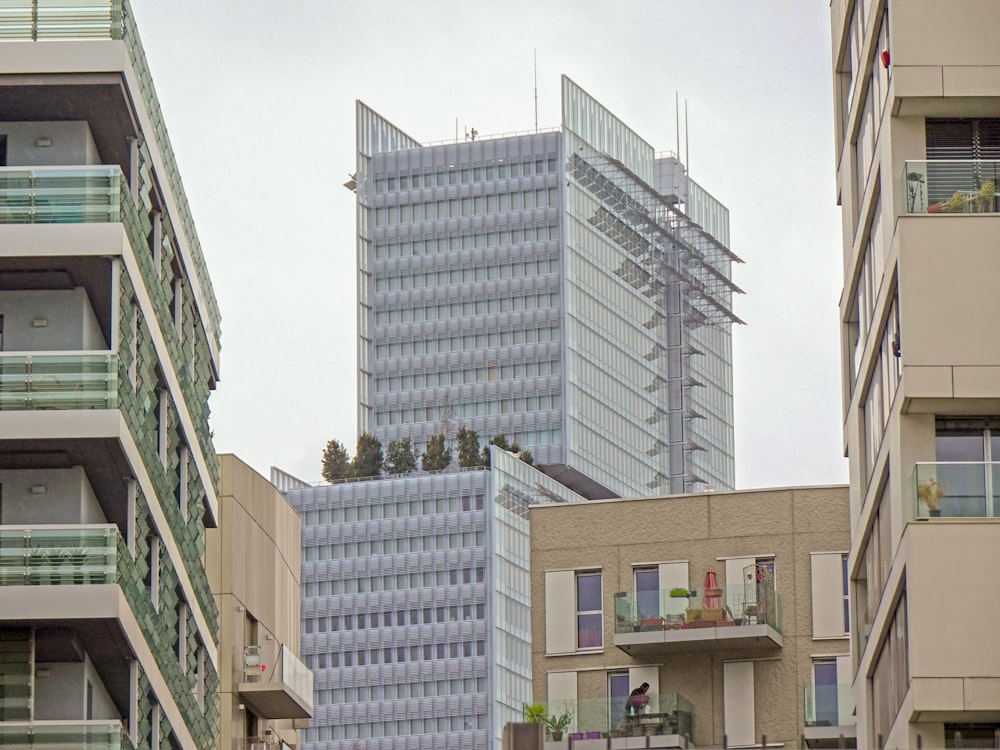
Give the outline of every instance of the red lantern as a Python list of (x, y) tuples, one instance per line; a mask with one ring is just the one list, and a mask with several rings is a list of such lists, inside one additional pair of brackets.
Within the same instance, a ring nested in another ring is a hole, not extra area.
[(884, 50), (881, 54), (881, 61), (884, 68), (888, 69), (890, 62), (890, 54), (888, 50)]

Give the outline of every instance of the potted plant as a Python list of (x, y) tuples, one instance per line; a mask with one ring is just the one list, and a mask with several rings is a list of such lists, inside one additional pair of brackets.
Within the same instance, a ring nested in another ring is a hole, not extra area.
[(940, 501), (946, 494), (946, 489), (934, 478), (930, 478), (925, 480), (918, 482), (917, 489), (918, 499), (928, 510), (930, 517), (940, 517)]
[(687, 598), (691, 596), (691, 592), (690, 592), (685, 588), (674, 588), (669, 590), (669, 596), (672, 598)]
[(571, 711), (566, 711), (560, 714), (555, 714), (547, 715), (544, 720), (551, 733), (553, 741), (557, 742), (562, 740), (563, 733), (567, 730), (572, 722), (573, 716)]
[(523, 711), (525, 721), (529, 723), (546, 723), (548, 715), (545, 704), (539, 703), (533, 704), (525, 704)]

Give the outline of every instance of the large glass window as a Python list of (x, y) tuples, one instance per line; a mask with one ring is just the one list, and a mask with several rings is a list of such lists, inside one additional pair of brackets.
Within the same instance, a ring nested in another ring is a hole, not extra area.
[(835, 660), (828, 661), (817, 661), (813, 663), (815, 699), (815, 720), (817, 726), (835, 726), (839, 723), (838, 716), (837, 666)]
[(577, 647), (581, 649), (594, 648), (601, 648), (603, 644), (602, 587), (602, 573), (596, 572), (579, 572), (576, 577), (577, 627)]
[(639, 621), (643, 622), (648, 618), (660, 618), (660, 601), (659, 570), (657, 566), (650, 568), (642, 568), (634, 570), (637, 612)]

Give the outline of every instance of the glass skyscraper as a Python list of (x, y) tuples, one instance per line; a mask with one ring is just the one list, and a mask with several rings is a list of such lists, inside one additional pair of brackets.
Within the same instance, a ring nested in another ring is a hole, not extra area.
[(408, 436), (419, 449), (433, 435), (443, 431), (450, 440), (460, 425), (477, 430), (482, 440), (501, 433), (532, 451), (537, 465), (589, 498), (733, 488), (734, 479), (731, 356), (732, 293), (731, 264), (739, 259), (728, 249), (728, 210), (690, 179), (675, 155), (658, 157), (651, 146), (574, 83), (562, 77), (563, 126), (555, 131), (423, 146), (359, 101), (357, 172), (353, 179), (358, 205), (359, 309), (359, 427), (387, 442)]
[(360, 102), (357, 106), (357, 171), (348, 184), (357, 194), (359, 281), (359, 431), (374, 433), (383, 444), (409, 437), (419, 452), (439, 432), (452, 443), (459, 428), (475, 429), (483, 442), (500, 433), (533, 453), (535, 468), (494, 447), (490, 469), (422, 473), (312, 487), (284, 487), (303, 518), (303, 660), (316, 672), (315, 716), (304, 737), (307, 750), (484, 750), (498, 746), (501, 728), (531, 700), (530, 602), (528, 506), (539, 503), (731, 488), (734, 482), (731, 356), (731, 264), (739, 260), (728, 249), (728, 211), (688, 177), (676, 155), (663, 156), (565, 76), (561, 129), (424, 146)]

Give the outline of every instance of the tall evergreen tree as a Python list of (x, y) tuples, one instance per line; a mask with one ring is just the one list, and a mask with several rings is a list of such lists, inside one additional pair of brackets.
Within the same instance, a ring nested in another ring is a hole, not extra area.
[(438, 434), (431, 437), (428, 441), (427, 446), (421, 457), (421, 467), (426, 471), (437, 471), (445, 469), (451, 463), (451, 449), (445, 445), (445, 438), (444, 434)]
[(355, 456), (352, 462), (353, 476), (358, 477), (371, 477), (380, 475), (383, 464), (383, 449), (379, 440), (373, 435), (369, 433), (364, 433), (358, 437)]
[(351, 469), (349, 455), (343, 444), (338, 439), (331, 439), (326, 445), (322, 454), (321, 467), (321, 475), (325, 481), (331, 482), (348, 477)]
[(384, 467), (387, 473), (394, 474), (399, 474), (411, 472), (416, 468), (416, 457), (409, 437), (389, 442), (386, 451)]
[(478, 432), (472, 429), (468, 429), (463, 427), (458, 430), (456, 438), (457, 442), (457, 449), (459, 465), (464, 468), (470, 468), (484, 465), (482, 456), (480, 452)]

